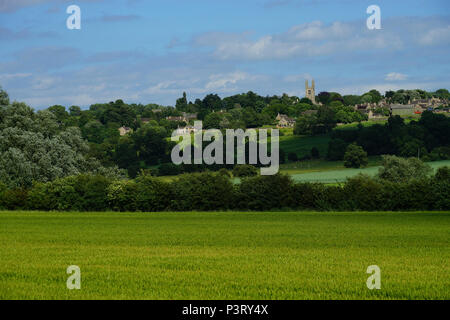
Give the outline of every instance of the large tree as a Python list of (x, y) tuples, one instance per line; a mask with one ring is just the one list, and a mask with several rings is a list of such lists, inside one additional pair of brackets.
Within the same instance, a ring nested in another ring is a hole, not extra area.
[(10, 187), (28, 187), (35, 181), (44, 182), (71, 175), (87, 172), (98, 171), (101, 167), (97, 160), (87, 158), (89, 149), (87, 143), (83, 140), (79, 129), (73, 127), (65, 129), (58, 121), (55, 115), (49, 111), (39, 111), (35, 113), (32, 109), (23, 103), (14, 102), (10, 105), (0, 107), (0, 180)]

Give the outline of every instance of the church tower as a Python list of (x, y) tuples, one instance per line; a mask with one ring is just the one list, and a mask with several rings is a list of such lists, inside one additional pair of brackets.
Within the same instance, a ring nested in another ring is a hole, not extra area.
[(306, 98), (310, 99), (313, 103), (314, 104), (316, 104), (315, 97), (315, 82), (316, 81), (312, 80), (312, 85), (313, 86), (309, 87), (308, 80), (305, 80), (305, 92)]

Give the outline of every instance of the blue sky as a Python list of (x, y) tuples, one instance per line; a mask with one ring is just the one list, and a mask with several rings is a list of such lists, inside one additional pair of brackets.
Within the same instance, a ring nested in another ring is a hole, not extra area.
[[(203, 97), (209, 93), (217, 93), (222, 97), (251, 90), (262, 95), (287, 94), (304, 96), (304, 80), (315, 78), (317, 91), (336, 91), (346, 94), (360, 94), (374, 88), (379, 90), (419, 88), (429, 90), (450, 87), (449, 65), (450, 33), (450, 1), (446, 0), (340, 0), (150, 0), (86, 0), (82, 1), (50, 0), (0, 0), (0, 84), (10, 95), (13, 100), (23, 101), (37, 109), (55, 104), (88, 106), (93, 103), (108, 102), (119, 98), (131, 103), (157, 103), (172, 106), (185, 90), (190, 100)], [(71, 3), (81, 7), (81, 30), (67, 30), (66, 25), (66, 9)], [(366, 26), (367, 6), (377, 4), (381, 9), (382, 30), (368, 30)]]

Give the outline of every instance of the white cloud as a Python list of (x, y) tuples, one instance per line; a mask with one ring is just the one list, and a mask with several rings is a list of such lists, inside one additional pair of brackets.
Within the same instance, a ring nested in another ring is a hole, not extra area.
[(276, 34), (268, 34), (255, 38), (249, 32), (235, 33), (206, 33), (195, 38), (194, 44), (201, 46), (212, 48), (214, 56), (223, 60), (235, 59), (256, 60), (275, 60), (295, 58), (318, 57), (328, 55), (343, 55), (362, 53), (373, 53), (377, 51), (390, 52), (410, 49), (415, 50), (419, 47), (444, 45), (450, 43), (450, 27), (447, 20), (438, 18), (434, 19), (428, 18), (419, 19), (409, 18), (396, 19), (392, 18), (384, 20), (384, 29), (375, 31), (369, 30), (365, 27), (364, 21), (323, 23), (320, 20), (294, 26), (284, 32)]
[(238, 72), (231, 73), (225, 74), (219, 74), (211, 75), (210, 77), (210, 81), (205, 85), (205, 89), (210, 90), (226, 89), (229, 85), (234, 85), (239, 81), (245, 80), (246, 79), (250, 77), (249, 75), (243, 72), (238, 71)]
[(408, 76), (404, 74), (395, 72), (390, 72), (392, 73), (388, 73), (385, 78), (386, 81), (401, 81), (406, 80)]
[(423, 35), (419, 38), (419, 43), (423, 45), (431, 45), (442, 44), (446, 44), (450, 43), (450, 24), (449, 26), (441, 28), (436, 28), (428, 31)]

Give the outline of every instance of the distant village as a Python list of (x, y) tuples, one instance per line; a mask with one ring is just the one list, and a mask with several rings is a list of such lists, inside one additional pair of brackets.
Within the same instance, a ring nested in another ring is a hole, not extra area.
[[(354, 110), (366, 115), (368, 120), (381, 120), (386, 119), (390, 116), (398, 115), (404, 117), (416, 116), (421, 114), (425, 111), (429, 111), (437, 113), (449, 113), (449, 100), (433, 97), (426, 99), (417, 99), (409, 100), (406, 104), (392, 103), (388, 99), (384, 98), (380, 101), (376, 103), (362, 103), (352, 106)], [(185, 126), (179, 126), (176, 130), (176, 135), (181, 135), (194, 133), (197, 131), (192, 124), (194, 120), (198, 120), (198, 114), (182, 112), (180, 116), (167, 116), (165, 119), (172, 122), (185, 123)], [(278, 113), (274, 121), (274, 127), (281, 128), (293, 128), (297, 120), (285, 114)], [(322, 103), (317, 101), (315, 90), (315, 82), (313, 79), (310, 87), (307, 80), (305, 84), (305, 97), (309, 99), (314, 106), (322, 106)], [(133, 131), (132, 128), (122, 126), (119, 129), (120, 136), (124, 136)], [(317, 114), (318, 110), (312, 107), (311, 110), (307, 110), (301, 113), (300, 117)], [(142, 125), (148, 124), (151, 120), (150, 118), (141, 118), (140, 120)], [(152, 113), (161, 113), (162, 109), (153, 109)], [(221, 110), (217, 113), (225, 113), (225, 110)], [(337, 123), (337, 125), (342, 125), (342, 123)]]

